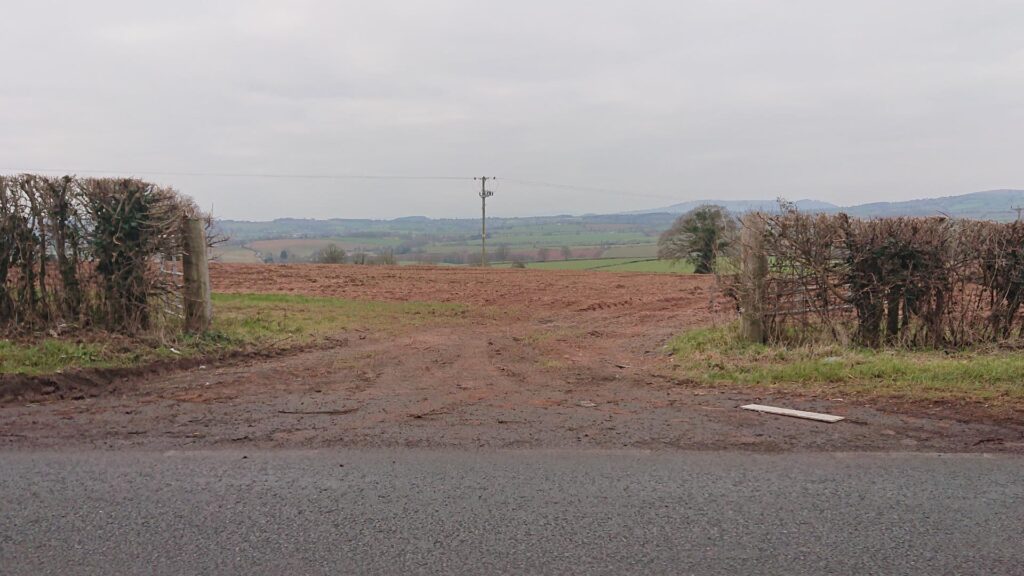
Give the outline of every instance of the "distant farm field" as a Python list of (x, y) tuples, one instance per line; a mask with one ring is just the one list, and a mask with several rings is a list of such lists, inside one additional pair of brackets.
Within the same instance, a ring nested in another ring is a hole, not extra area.
[[(503, 245), (511, 251), (519, 253), (536, 251), (545, 248), (555, 253), (564, 246), (576, 251), (593, 252), (602, 252), (607, 247), (633, 248), (637, 254), (650, 254), (650, 250), (641, 247), (650, 245), (651, 238), (641, 233), (584, 233), (550, 234), (506, 234), (496, 233), (488, 236), (488, 245), (491, 250)], [(423, 250), (429, 253), (444, 253), (474, 251), (479, 250), (480, 245), (478, 237), (473, 239), (447, 242), (435, 242), (423, 246)], [(634, 255), (632, 253), (620, 255)]]
[[(351, 254), (357, 252), (378, 253), (390, 249), (394, 250), (399, 260), (411, 262), (440, 261), (455, 256), (449, 263), (462, 263), (461, 258), (478, 254), (480, 248), (479, 239), (462, 239), (409, 244), (410, 240), (399, 236), (366, 237), (358, 236), (341, 236), (321, 238), (285, 238), (254, 240), (243, 244), (222, 245), (215, 248), (214, 255), (221, 261), (227, 263), (250, 263), (261, 262), (268, 258), (279, 261), (282, 252), (287, 252), (289, 257), (296, 261), (308, 260), (317, 252), (332, 244), (336, 245)], [(507, 234), (500, 231), (488, 237), (488, 247), (493, 259), (501, 250), (511, 259), (529, 261), (542, 260), (547, 261), (573, 259), (621, 258), (628, 260), (649, 259), (656, 257), (657, 249), (649, 237), (641, 233), (599, 232), (581, 232), (557, 233), (550, 231), (534, 234)], [(663, 271), (658, 267), (654, 271)]]
[(657, 258), (657, 245), (652, 243), (650, 244), (616, 245), (605, 249), (601, 256), (604, 258), (631, 258), (635, 259), (642, 258)]
[(371, 238), (359, 237), (339, 237), (337, 238), (289, 238), (251, 241), (245, 245), (252, 249), (266, 255), (272, 255), (276, 260), (282, 250), (286, 250), (289, 254), (305, 258), (333, 243), (334, 244), (348, 251), (367, 250), (377, 250), (397, 245), (401, 240), (396, 237), (375, 237)]
[(231, 245), (233, 246), (215, 246), (212, 251), (212, 257), (219, 262), (232, 264), (253, 263), (258, 263), (262, 262), (257, 253), (250, 249), (243, 246)]
[[(684, 274), (689, 274), (693, 272), (693, 266), (684, 262), (674, 263), (664, 260), (629, 258), (599, 258), (595, 259), (565, 260), (527, 263), (526, 267), (532, 269), (557, 270), (585, 270), (617, 272), (679, 273)], [(507, 267), (511, 264), (503, 263), (495, 266)]]

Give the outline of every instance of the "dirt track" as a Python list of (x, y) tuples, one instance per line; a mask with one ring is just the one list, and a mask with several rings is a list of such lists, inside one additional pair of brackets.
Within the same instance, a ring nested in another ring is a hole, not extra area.
[[(13, 446), (60, 446), (75, 445), (172, 447), (243, 445), (303, 447), (310, 446), (610, 447), (777, 450), (857, 450), (1024, 451), (1024, 426), (979, 421), (960, 423), (952, 413), (915, 411), (911, 417), (835, 399), (775, 399), (744, 391), (709, 390), (674, 379), (662, 345), (674, 332), (731, 318), (727, 304), (717, 301), (710, 279), (693, 276), (422, 267), (214, 265), (214, 291), (297, 293), (359, 299), (461, 302), (471, 306), (468, 318), (424, 325), (394, 334), (350, 333), (335, 346), (272, 358), (214, 365), (116, 384), (117, 395), (0, 407), (0, 441)], [(832, 411), (850, 420), (829, 425), (739, 411), (736, 406), (753, 401), (782, 402), (791, 407)]]

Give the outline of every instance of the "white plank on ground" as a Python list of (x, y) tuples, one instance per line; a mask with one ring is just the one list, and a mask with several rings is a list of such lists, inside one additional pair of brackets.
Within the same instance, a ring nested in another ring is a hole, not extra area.
[(755, 404), (750, 404), (739, 407), (742, 409), (806, 419), (832, 423), (838, 422), (845, 419), (843, 417), (834, 415), (819, 413)]

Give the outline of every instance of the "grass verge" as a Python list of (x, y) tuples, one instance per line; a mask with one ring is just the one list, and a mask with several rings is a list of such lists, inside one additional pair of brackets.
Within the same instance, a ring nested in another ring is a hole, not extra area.
[(680, 374), (699, 382), (714, 384), (728, 383), (790, 391), (817, 393), (826, 392), (860, 396), (926, 400), (969, 401), (1024, 407), (1024, 355), (1017, 350), (983, 349), (956, 352), (854, 349), (837, 346), (813, 346), (790, 348), (748, 344), (740, 340), (737, 325), (689, 331), (675, 338), (668, 345)]
[(71, 338), (48, 338), (27, 342), (0, 340), (0, 373), (38, 375), (83, 368), (115, 368), (139, 366), (158, 361), (219, 355), (240, 350), (288, 347), (313, 344), (348, 330), (386, 331), (464, 315), (466, 311), (463, 305), (441, 303), (360, 301), (321, 297), (269, 294), (214, 294), (214, 321), (211, 331), (202, 335), (181, 335), (167, 341), (155, 338), (130, 338), (102, 333), (81, 335)]

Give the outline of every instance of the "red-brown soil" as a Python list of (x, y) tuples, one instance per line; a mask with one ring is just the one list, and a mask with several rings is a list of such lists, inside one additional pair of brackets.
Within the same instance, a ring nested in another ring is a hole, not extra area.
[[(11, 446), (96, 446), (199, 447), (232, 446), (287, 447), (358, 446), (655, 448), (659, 449), (1024, 451), (1024, 424), (989, 419), (983, 411), (909, 405), (884, 407), (840, 398), (774, 397), (761, 391), (710, 389), (675, 379), (662, 345), (681, 329), (732, 320), (729, 304), (717, 297), (711, 278), (679, 275), (429, 267), (283, 266), (222, 264), (211, 267), (215, 292), (278, 292), (373, 300), (458, 302), (470, 306), (468, 316), (378, 333), (356, 332), (340, 335), (330, 345), (273, 357), (233, 359), (166, 373), (122, 378), (105, 391), (76, 400), (52, 400), (0, 406), (0, 441)], [(847, 415), (847, 421), (832, 425), (737, 410), (750, 401)]]

